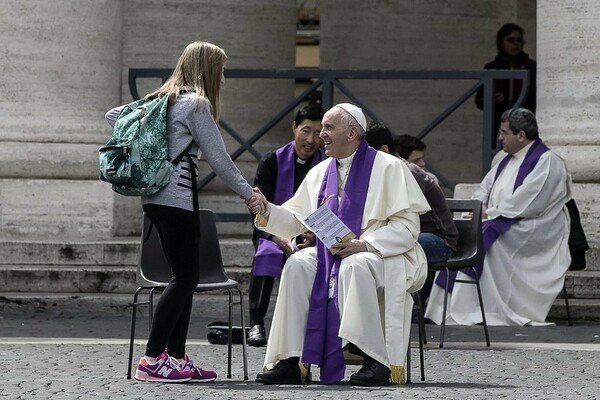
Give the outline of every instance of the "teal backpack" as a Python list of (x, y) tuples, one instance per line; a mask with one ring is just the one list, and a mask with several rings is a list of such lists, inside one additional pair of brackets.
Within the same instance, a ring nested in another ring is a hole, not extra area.
[(128, 104), (122, 110), (114, 125), (111, 139), (103, 146), (99, 150), (100, 180), (111, 183), (113, 191), (126, 196), (147, 196), (156, 193), (167, 185), (177, 162), (173, 163), (169, 158), (167, 134), (167, 117), (168, 95), (149, 100), (141, 99)]

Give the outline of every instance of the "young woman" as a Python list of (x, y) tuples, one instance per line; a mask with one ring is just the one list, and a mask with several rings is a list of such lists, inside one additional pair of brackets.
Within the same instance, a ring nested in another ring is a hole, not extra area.
[[(182, 53), (170, 78), (157, 90), (148, 94), (146, 98), (169, 96), (167, 119), (168, 145), (171, 160), (183, 152), (187, 153), (170, 178), (169, 184), (156, 194), (142, 198), (143, 209), (158, 231), (164, 251), (172, 272), (172, 278), (157, 304), (144, 357), (141, 358), (135, 374), (136, 380), (163, 382), (210, 382), (216, 379), (217, 373), (202, 369), (186, 354), (185, 347), (194, 291), (198, 283), (201, 270), (197, 249), (198, 232), (191, 187), (192, 171), (197, 169), (197, 155), (199, 150), (216, 174), (234, 191), (245, 199), (249, 209), (254, 212), (262, 210), (262, 196), (253, 192), (252, 188), (242, 176), (227, 152), (223, 140), (216, 124), (220, 113), (220, 92), (224, 79), (223, 71), (227, 56), (220, 47), (206, 42), (198, 41), (188, 45)], [(123, 106), (107, 111), (106, 118), (110, 125), (114, 124)]]

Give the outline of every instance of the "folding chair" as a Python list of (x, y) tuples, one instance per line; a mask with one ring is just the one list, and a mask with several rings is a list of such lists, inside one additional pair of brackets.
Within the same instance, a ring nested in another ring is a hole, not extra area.
[[(232, 348), (232, 311), (234, 305), (240, 305), (240, 311), (242, 332), (245, 332), (243, 298), (239, 283), (234, 280), (228, 278), (224, 270), (214, 216), (211, 210), (200, 209), (199, 214), (200, 239), (199, 248), (199, 256), (201, 272), (200, 281), (196, 289), (196, 293), (216, 290), (227, 290), (229, 299), (228, 365), (227, 378), (231, 378)], [(134, 295), (130, 339), (127, 379), (131, 379), (131, 375), (137, 307), (143, 305), (149, 305), (149, 329), (152, 325), (154, 293), (163, 291), (167, 286), (171, 278), (171, 272), (164, 254), (158, 233), (149, 219), (144, 215), (142, 234), (142, 240), (139, 253), (136, 280), (138, 287)], [(242, 346), (243, 356), (244, 380), (248, 380), (246, 336), (242, 334), (243, 340)], [(142, 290), (149, 290), (147, 301), (138, 301), (138, 296)], [(238, 300), (233, 299), (233, 291), (237, 292)]]
[(487, 347), (490, 346), (489, 334), (485, 315), (484, 306), (479, 281), (479, 277), (474, 267), (478, 263), (482, 261), (484, 256), (483, 247), (481, 212), (482, 206), (480, 200), (464, 199), (446, 199), (447, 203), (451, 212), (456, 213), (472, 213), (472, 219), (455, 218), (454, 221), (459, 233), (459, 240), (457, 245), (457, 249), (447, 261), (438, 263), (433, 263), (428, 265), (429, 270), (438, 271), (446, 270), (446, 277), (442, 319), (439, 348), (443, 348), (445, 330), (449, 280), (450, 271), (459, 271), (466, 268), (471, 268), (475, 275), (474, 280), (466, 280), (456, 279), (455, 283), (476, 284)]

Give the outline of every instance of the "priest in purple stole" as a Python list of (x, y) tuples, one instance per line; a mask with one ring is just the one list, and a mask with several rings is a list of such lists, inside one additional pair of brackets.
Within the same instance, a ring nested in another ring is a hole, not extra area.
[[(264, 155), (258, 165), (254, 184), (265, 196), (268, 201), (280, 205), (292, 196), (310, 169), (324, 159), (324, 153), (321, 147), (322, 142), (319, 136), (322, 127), (321, 122), (324, 112), (319, 105), (309, 105), (299, 109), (292, 124), (294, 140), (282, 147)], [(264, 319), (266, 316), (275, 278), (279, 278), (286, 259), (296, 250), (308, 246), (314, 246), (314, 235), (303, 234), (292, 240), (273, 235), (254, 229), (253, 240), (256, 249), (249, 288), (250, 328), (247, 345), (257, 347), (264, 346), (267, 342)]]
[(303, 220), (320, 207), (328, 207), (355, 235), (355, 239), (335, 244), (329, 249), (318, 239), (316, 247), (305, 248), (291, 255), (284, 267), (265, 358), (265, 371), (258, 374), (256, 381), (267, 384), (300, 384), (299, 361), (320, 366), (320, 382), (333, 385), (345, 378), (345, 349), (363, 358), (363, 367), (349, 378), (352, 385), (373, 386), (405, 382), (405, 362), (409, 340), (413, 293), (421, 287), (427, 274), (425, 254), (417, 242), (419, 231), (419, 215), (431, 209), (407, 166), (397, 158), (369, 148), (365, 140), (366, 119), (360, 108), (346, 102), (332, 107), (324, 116), (321, 134), (327, 155), (331, 158), (311, 169), (293, 197), (281, 206), (270, 204), (265, 214), (257, 216), (255, 223), (259, 229), (288, 239), (306, 230)]
[[(479, 276), (486, 318), (488, 325), (542, 325), (554, 301), (563, 287), (565, 274), (571, 261), (568, 245), (569, 229), (569, 218), (565, 203), (571, 198), (570, 179), (563, 160), (548, 148), (539, 137), (537, 122), (532, 111), (521, 108), (507, 110), (501, 117), (499, 137), (506, 155), (486, 176), (473, 197), (482, 201), (487, 219), (483, 222), (484, 262), (476, 267)], [(449, 285), (450, 292), (446, 323), (468, 325), (476, 324), (482, 321), (474, 285)], [(441, 323), (445, 275), (439, 273), (436, 281), (440, 286), (434, 287), (425, 315), (437, 323)], [(456, 277), (465, 278), (463, 273), (459, 272)], [(471, 270), (464, 273), (472, 276)]]

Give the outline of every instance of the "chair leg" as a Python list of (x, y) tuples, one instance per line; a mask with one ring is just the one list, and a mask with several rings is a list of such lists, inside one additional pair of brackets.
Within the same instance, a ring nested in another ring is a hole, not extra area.
[(482, 318), (487, 347), (490, 347), (490, 342), (488, 328), (485, 316), (484, 305), (482, 297), (481, 289), (480, 288), (479, 277), (475, 268), (471, 267), (475, 274), (475, 280), (480, 307)]
[(421, 296), (420, 291), (417, 291), (416, 294), (419, 310), (418, 314), (419, 328), (419, 334), (422, 339), (422, 344), (427, 344), (427, 341), (424, 320), (424, 311), (425, 311)]
[[(424, 323), (423, 322), (423, 310), (421, 297), (419, 292), (416, 292), (413, 296), (417, 298), (417, 307), (419, 323), (418, 325), (419, 339), (420, 368), (421, 376), (421, 381), (425, 381), (424, 363), (423, 342)], [(411, 383), (411, 341), (409, 338), (409, 343), (407, 351), (406, 361), (407, 367), (407, 383)], [(411, 325), (411, 335), (412, 333), (412, 323)]]
[(445, 333), (446, 319), (447, 307), (448, 293), (449, 285), (450, 273), (449, 269), (446, 269), (446, 277), (444, 297), (443, 308), (441, 328), (440, 333), (440, 337), (439, 348), (443, 348), (444, 337)]
[(148, 331), (151, 332), (153, 319), (153, 304), (154, 294), (155, 288), (151, 288), (153, 289), (150, 289), (149, 298), (149, 320), (148, 318), (149, 324)]
[(564, 284), (563, 287), (563, 295), (565, 302), (566, 311), (568, 323), (568, 326), (572, 326), (573, 325), (572, 323), (570, 311), (568, 296), (568, 293), (566, 289), (566, 284)]
[[(232, 350), (232, 342), (233, 306), (239, 303), (240, 309), (240, 317), (242, 332), (242, 346), (243, 358), (244, 380), (248, 380), (247, 353), (246, 332), (245, 325), (243, 299), (243, 295), (241, 290), (239, 287), (234, 289), (227, 289), (229, 302), (228, 337), (228, 359), (227, 378), (231, 380)], [(232, 290), (236, 290), (238, 295), (239, 301), (234, 301)]]
[(420, 367), (421, 377), (421, 381), (425, 381), (425, 373), (424, 358), (423, 339), (421, 335), (421, 333), (419, 333), (419, 341), (420, 361)]
[(240, 312), (242, 331), (242, 341), (243, 360), (244, 376), (244, 380), (248, 380), (247, 354), (246, 330), (245, 321), (245, 314), (243, 300), (243, 295), (241, 290), (238, 286), (236, 289), (238, 293), (239, 298)]
[(232, 293), (230, 289), (227, 289), (229, 300), (229, 305), (228, 336), (228, 358), (227, 379), (231, 379), (231, 373), (232, 353), (232, 332), (233, 334), (232, 325), (232, 306), (233, 308), (232, 299)]
[(406, 382), (408, 384), (412, 383), (411, 382), (411, 341), (409, 337), (409, 342), (406, 357), (406, 367), (407, 365), (406, 373), (407, 377)]
[(142, 288), (138, 288), (134, 295), (132, 306), (132, 317), (130, 334), (129, 353), (128, 358), (127, 379), (131, 379), (131, 374), (133, 355), (134, 342), (136, 321), (137, 302), (138, 296)]
[(423, 346), (426, 341), (425, 336), (426, 336), (425, 332), (424, 317), (424, 310), (421, 296), (420, 291), (416, 291), (415, 295), (417, 299), (418, 312), (419, 330), (419, 341), (420, 363), (421, 377), (421, 381), (425, 381), (424, 360)]

